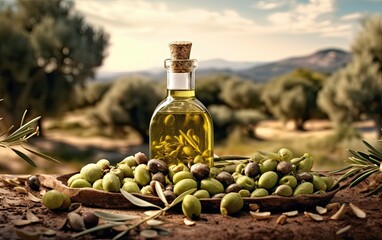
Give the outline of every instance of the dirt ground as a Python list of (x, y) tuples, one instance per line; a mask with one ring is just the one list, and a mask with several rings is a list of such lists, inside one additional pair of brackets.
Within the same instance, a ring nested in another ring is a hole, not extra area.
[[(168, 236), (161, 236), (160, 239), (269, 239), (382, 239), (382, 215), (381, 200), (380, 196), (366, 197), (359, 193), (360, 188), (349, 189), (347, 188), (338, 192), (331, 201), (337, 203), (353, 203), (366, 212), (366, 219), (358, 218), (349, 212), (340, 220), (331, 220), (332, 212), (322, 215), (324, 220), (320, 222), (312, 220), (304, 215), (303, 211), (316, 212), (315, 209), (299, 209), (298, 216), (288, 217), (285, 224), (276, 224), (277, 219), (283, 213), (273, 210), (271, 217), (265, 220), (257, 220), (252, 217), (247, 209), (234, 216), (225, 217), (217, 211), (203, 211), (201, 218), (192, 226), (186, 226), (183, 221), (184, 217), (180, 211), (175, 209), (157, 219), (165, 222), (160, 226), (167, 229), (171, 232)], [(34, 239), (30, 237), (20, 238), (16, 232), (21, 231), (30, 232), (49, 229), (55, 231), (48, 236), (44, 235), (37, 239), (69, 239), (76, 233), (67, 227), (62, 228), (68, 212), (53, 212), (44, 207), (41, 203), (32, 201), (37, 199), (30, 198), (28, 194), (18, 192), (11, 186), (1, 181), (0, 186), (0, 239)], [(100, 211), (116, 213), (124, 213), (133, 215), (144, 216), (145, 209), (99, 209), (82, 206), (79, 212), (92, 211)], [(111, 239), (117, 232), (104, 231), (96, 234), (85, 235), (76, 239)], [(26, 219), (27, 212), (31, 212), (39, 219), (35, 222), (22, 226), (17, 226), (22, 219)], [(27, 191), (40, 199), (40, 192), (32, 190), (26, 185)], [(136, 232), (132, 232), (127, 239), (143, 239)], [(344, 233), (336, 234), (340, 229), (350, 226)], [(8, 175), (0, 175), (2, 179), (16, 177)], [(142, 224), (141, 229), (149, 228), (149, 225)], [(22, 180), (20, 186), (24, 186)]]

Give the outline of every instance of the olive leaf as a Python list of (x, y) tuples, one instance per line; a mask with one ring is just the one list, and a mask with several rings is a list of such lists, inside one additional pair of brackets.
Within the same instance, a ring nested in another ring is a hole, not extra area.
[(380, 170), (378, 169), (372, 169), (370, 170), (358, 175), (354, 178), (349, 186), (350, 188), (355, 186), (359, 184), (359, 183), (363, 181), (374, 173)]
[(127, 224), (123, 222), (109, 222), (109, 223), (101, 225), (99, 225), (95, 227), (88, 229), (85, 230), (76, 234), (72, 235), (72, 238), (76, 238), (87, 234), (90, 233), (105, 229), (111, 228), (115, 226)]
[(104, 212), (99, 211), (95, 211), (94, 214), (100, 218), (101, 218), (108, 221), (125, 221), (133, 219), (136, 219), (140, 217), (138, 216), (123, 214), (119, 214)]
[(7, 148), (11, 150), (15, 153), (21, 158), (24, 160), (33, 167), (37, 167), (37, 166), (32, 159), (22, 152), (16, 149), (9, 147)]
[[(12, 147), (18, 145), (22, 147), (29, 152), (42, 158), (48, 160), (58, 163), (60, 162), (53, 158), (26, 147), (21, 144), (28, 142), (26, 141), (34, 136), (39, 134), (39, 127), (34, 127), (37, 123), (40, 120), (41, 116), (36, 117), (24, 124), (24, 122), (27, 111), (24, 111), (20, 124), (19, 128), (0, 141), (0, 147), (6, 148), (12, 151), (29, 164), (33, 167), (38, 167), (31, 158), (22, 152)], [(0, 137), (10, 133), (14, 126), (11, 126), (4, 132), (0, 134)]]
[(120, 191), (124, 197), (128, 200), (133, 204), (140, 207), (152, 207), (160, 209), (162, 208), (158, 206), (149, 202), (144, 200), (137, 197), (136, 197), (130, 193), (129, 193), (121, 188)]
[[(349, 186), (350, 188), (356, 186), (360, 183), (364, 181), (372, 175), (380, 173), (382, 164), (382, 152), (378, 150), (366, 141), (362, 140), (363, 144), (368, 148), (368, 153), (362, 152), (361, 151), (347, 150), (353, 155), (348, 158), (349, 165), (337, 170), (331, 172), (334, 173), (343, 173), (343, 175), (338, 179), (334, 185), (336, 185), (340, 182), (352, 176)], [(366, 196), (370, 196), (382, 192), (382, 186), (378, 186), (375, 188), (366, 192), (368, 192)]]
[(197, 190), (198, 189), (194, 188), (192, 189), (191, 189), (187, 191), (184, 192), (174, 199), (170, 205), (169, 204), (169, 208), (175, 206), (175, 205), (183, 200), (185, 196), (189, 195), (190, 194), (191, 194)]
[(157, 180), (155, 183), (155, 189), (158, 196), (165, 205), (167, 207), (169, 205), (167, 200), (165, 196), (162, 188), (160, 183)]

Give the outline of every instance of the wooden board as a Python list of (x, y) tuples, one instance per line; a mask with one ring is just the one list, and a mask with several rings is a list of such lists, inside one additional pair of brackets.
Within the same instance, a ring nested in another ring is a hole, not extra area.
[[(69, 195), (74, 202), (79, 202), (86, 206), (113, 209), (111, 208), (122, 209), (137, 208), (132, 204), (120, 193), (113, 193), (90, 188), (71, 188), (67, 187), (66, 183), (70, 176), (74, 175), (75, 173), (60, 176), (46, 175), (40, 175), (39, 177), (41, 182), (45, 187), (55, 189)], [(336, 189), (325, 193), (304, 195), (300, 195), (296, 197), (285, 197), (272, 195), (259, 198), (243, 198), (246, 207), (252, 203), (258, 204), (262, 210), (288, 211), (291, 210), (301, 210), (318, 206), (325, 206), (335, 195), (341, 188)], [(218, 211), (220, 208), (220, 199), (200, 199), (204, 211)], [(158, 197), (139, 194), (133, 194), (142, 199), (163, 207), (162, 201)]]

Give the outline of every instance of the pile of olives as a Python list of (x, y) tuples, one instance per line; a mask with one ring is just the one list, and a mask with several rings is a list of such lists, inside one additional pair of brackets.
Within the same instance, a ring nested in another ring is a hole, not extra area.
[(119, 192), (121, 188), (130, 193), (138, 193), (156, 196), (155, 182), (159, 182), (162, 187), (166, 199), (170, 202), (185, 191), (195, 188), (198, 189), (190, 196), (183, 200), (182, 208), (186, 216), (191, 218), (199, 215), (201, 210), (199, 199), (221, 198), (221, 212), (226, 215), (239, 211), (243, 206), (243, 197), (263, 197), (271, 194), (286, 197), (297, 196), (303, 194), (311, 194), (317, 192), (324, 192), (330, 188), (334, 182), (331, 178), (311, 172), (313, 165), (313, 158), (307, 153), (300, 157), (294, 157), (290, 150), (284, 148), (275, 153), (256, 152), (250, 159), (237, 161), (228, 161), (220, 167), (210, 167), (203, 163), (197, 163), (191, 166), (187, 166), (183, 163), (168, 166), (165, 162), (157, 159), (148, 159), (144, 153), (137, 153), (133, 156), (128, 156), (115, 166), (111, 166), (108, 160), (102, 159), (95, 163), (91, 163), (84, 166), (79, 172), (68, 179), (67, 186), (74, 188), (89, 187), (110, 192)]

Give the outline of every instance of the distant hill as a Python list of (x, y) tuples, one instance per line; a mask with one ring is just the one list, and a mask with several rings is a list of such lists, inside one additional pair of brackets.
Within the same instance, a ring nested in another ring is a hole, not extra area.
[[(241, 62), (229, 61), (222, 59), (213, 59), (205, 61), (199, 61), (196, 76), (203, 76), (215, 74), (230, 74), (235, 75), (258, 82), (265, 82), (274, 77), (284, 74), (297, 68), (306, 68), (324, 73), (331, 73), (341, 67), (345, 66), (351, 59), (351, 54), (348, 52), (340, 49), (328, 48), (306, 56), (293, 57), (269, 63), (257, 61), (249, 62)], [(131, 72), (98, 72), (96, 79), (98, 81), (112, 81), (121, 77), (128, 76), (141, 76), (156, 80), (162, 80), (166, 78), (166, 71), (162, 68), (149, 69), (151, 70)]]
[(239, 76), (253, 80), (257, 82), (265, 82), (269, 80), (274, 77), (284, 74), (293, 70), (297, 68), (306, 68), (328, 74), (333, 72), (338, 69), (346, 65), (351, 59), (351, 54), (348, 52), (340, 49), (330, 48), (328, 49), (321, 50), (307, 56), (293, 57), (278, 61), (258, 66), (253, 67), (248, 69), (234, 72)]

